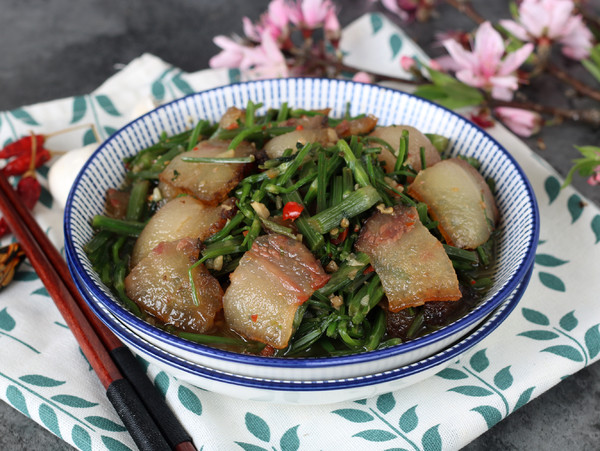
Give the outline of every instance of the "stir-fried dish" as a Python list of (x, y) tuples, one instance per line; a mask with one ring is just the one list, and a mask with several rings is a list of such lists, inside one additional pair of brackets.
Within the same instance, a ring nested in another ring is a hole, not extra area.
[(97, 232), (85, 248), (95, 269), (128, 309), (145, 320), (183, 338), (229, 350), (271, 356), (326, 356), (373, 350), (411, 340), (451, 323), (474, 308), (492, 283), (490, 276), (494, 262), (494, 236), (498, 215), (491, 182), (480, 175), (476, 159), (441, 157), (449, 140), (439, 135), (425, 135), (413, 127), (401, 125), (378, 127), (374, 116), (331, 118), (328, 109), (311, 111), (288, 108), (287, 104), (257, 115), (260, 106), (250, 102), (245, 109), (229, 108), (217, 125), (201, 120), (194, 128), (174, 136), (163, 135), (158, 143), (125, 160), (127, 179), (125, 185), (107, 191), (105, 214), (92, 218)]

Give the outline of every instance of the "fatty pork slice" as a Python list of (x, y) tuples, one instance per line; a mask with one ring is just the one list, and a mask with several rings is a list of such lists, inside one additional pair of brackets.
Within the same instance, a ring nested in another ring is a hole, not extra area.
[(372, 131), (376, 127), (377, 119), (374, 115), (368, 115), (355, 119), (348, 120), (344, 119), (335, 127), (336, 134), (341, 138), (346, 138), (355, 135), (363, 135)]
[(192, 333), (205, 333), (213, 327), (215, 315), (221, 310), (223, 292), (218, 282), (203, 265), (199, 265), (192, 270), (192, 274), (198, 299), (198, 306), (194, 303), (191, 286), (188, 275), (188, 270), (198, 258), (198, 249), (192, 240), (185, 239), (178, 241), (161, 243), (136, 265), (125, 279), (126, 294), (141, 308), (164, 323)]
[(499, 215), (494, 198), (486, 182), (479, 172), (463, 159), (453, 158), (441, 162), (432, 167), (420, 172), (408, 189), (408, 193), (415, 198), (427, 204), (432, 217), (439, 222), (439, 229), (448, 244), (467, 249), (474, 249), (483, 244), (488, 240), (499, 218)]
[(409, 307), (418, 306), (430, 301), (454, 301), (461, 298), (457, 277), (451, 262), (442, 245), (421, 223), (415, 207), (410, 207), (399, 204), (390, 212), (377, 211), (367, 221), (362, 229), (356, 245), (356, 249), (367, 254), (373, 267), (380, 278), (389, 303), (389, 311), (396, 312)]
[(330, 128), (321, 128), (319, 129), (310, 129), (296, 130), (274, 137), (265, 144), (264, 149), (269, 158), (277, 158), (282, 156), (287, 149), (292, 149), (294, 154), (297, 152), (297, 143), (304, 145), (308, 143), (320, 143), (324, 148), (334, 144), (338, 141), (338, 137), (334, 129)]
[(207, 205), (217, 205), (227, 198), (228, 194), (241, 180), (247, 167), (247, 163), (222, 163), (218, 164), (187, 162), (183, 161), (182, 157), (224, 157), (228, 158), (235, 157), (246, 157), (255, 153), (255, 147), (244, 141), (233, 150), (227, 150), (231, 141), (215, 140), (201, 141), (193, 150), (183, 153), (174, 158), (159, 176), (159, 187), (164, 197), (171, 200), (181, 194), (191, 195)]
[(236, 269), (230, 276), (231, 283), (224, 294), (223, 305), (226, 322), (234, 330), (246, 338), (264, 343), (279, 349), (286, 348), (293, 331), (293, 322), (297, 310), (312, 294), (316, 290), (322, 287), (330, 278), (309, 250), (300, 242), (278, 234), (262, 235), (255, 240), (251, 250), (245, 253)]
[(426, 167), (430, 167), (438, 163), (441, 159), (440, 155), (431, 142), (426, 136), (417, 129), (411, 126), (403, 125), (393, 125), (389, 126), (376, 128), (370, 135), (381, 139), (387, 142), (394, 150), (396, 154), (392, 154), (388, 149), (383, 148), (379, 156), (380, 160), (386, 163), (384, 168), (387, 173), (392, 172), (396, 163), (397, 155), (399, 148), (400, 139), (404, 130), (409, 131), (408, 140), (408, 148), (405, 163), (409, 165), (418, 173), (422, 168), (420, 152), (420, 148), (424, 146), (425, 154)]
[(213, 207), (205, 205), (191, 196), (182, 196), (168, 202), (153, 216), (145, 227), (135, 243), (131, 258), (130, 267), (137, 265), (141, 259), (145, 257), (161, 242), (175, 241), (185, 238), (198, 239), (203, 240), (220, 230), (225, 224), (228, 218), (232, 216), (235, 211), (233, 198), (229, 199), (219, 206)]

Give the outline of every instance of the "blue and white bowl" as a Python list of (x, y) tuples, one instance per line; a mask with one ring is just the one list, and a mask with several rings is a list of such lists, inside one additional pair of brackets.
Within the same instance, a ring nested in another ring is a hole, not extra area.
[[(533, 261), (539, 233), (539, 215), (533, 191), (524, 173), (509, 153), (485, 132), (464, 118), (440, 106), (408, 94), (379, 86), (329, 79), (276, 79), (236, 84), (191, 95), (160, 107), (125, 126), (110, 138), (95, 152), (77, 177), (68, 199), (65, 214), (65, 246), (71, 271), (80, 282), (88, 300), (94, 307), (117, 321), (106, 323), (118, 334), (133, 333), (146, 343), (192, 364), (233, 375), (244, 377), (292, 381), (323, 381), (365, 377), (390, 371), (424, 359), (455, 343), (471, 331), (508, 299), (525, 276)], [(244, 355), (212, 348), (185, 340), (165, 332), (141, 320), (126, 310), (95, 273), (83, 249), (93, 234), (89, 219), (104, 211), (105, 194), (108, 188), (120, 186), (124, 181), (126, 172), (121, 160), (158, 141), (161, 133), (175, 134), (190, 128), (199, 118), (217, 122), (229, 106), (245, 107), (249, 100), (276, 108), (286, 101), (291, 107), (310, 109), (331, 108), (331, 117), (341, 117), (350, 103), (350, 115), (368, 113), (377, 116), (379, 125), (402, 124), (411, 125), (426, 133), (436, 133), (450, 138), (448, 154), (475, 157), (481, 162), (481, 171), (484, 177), (493, 177), (496, 183), (496, 200), (500, 214), (497, 262), (493, 275), (493, 285), (483, 300), (473, 311), (450, 325), (421, 338), (386, 349), (345, 356), (321, 358), (278, 358)]]
[[(135, 353), (180, 380), (213, 392), (242, 399), (283, 404), (315, 405), (342, 402), (372, 397), (404, 388), (433, 376), (449, 365), (472, 348), (500, 326), (518, 304), (529, 282), (533, 267), (533, 263), (524, 278), (502, 304), (472, 332), (455, 344), (435, 354), (417, 362), (383, 372), (363, 376), (329, 380), (281, 380), (270, 378), (261, 378), (238, 375), (203, 367), (150, 344), (121, 323), (109, 312), (98, 303), (91, 302), (91, 308), (101, 320), (115, 331), (117, 336)], [(79, 279), (74, 279), (81, 292), (87, 292)]]

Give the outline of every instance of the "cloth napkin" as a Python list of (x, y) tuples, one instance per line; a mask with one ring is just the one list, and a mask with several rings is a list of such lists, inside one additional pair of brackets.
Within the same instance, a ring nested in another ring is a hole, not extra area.
[[(193, 387), (149, 364), (146, 371), (199, 447), (205, 450), (388, 449), (429, 450), (460, 448), (535, 397), (597, 359), (600, 351), (600, 306), (596, 301), (600, 280), (588, 274), (600, 258), (600, 211), (572, 188), (560, 189), (561, 182), (556, 172), (507, 130), (496, 124), (489, 132), (514, 155), (534, 186), (541, 213), (541, 237), (530, 284), (517, 308), (497, 330), (437, 375), (404, 389), (373, 398), (331, 405), (311, 406), (276, 405), (235, 399)], [(17, 273), (15, 282), (0, 293), (0, 398), (80, 450), (124, 450), (136, 447), (109, 403), (102, 387), (31, 266), (26, 261)], [(0, 145), (30, 132), (47, 133), (74, 125), (93, 123), (103, 139), (148, 107), (195, 91), (233, 82), (244, 76), (237, 71), (206, 70), (189, 75), (149, 54), (137, 58), (92, 93), (0, 113)], [(401, 76), (400, 56), (427, 57), (403, 32), (380, 14), (368, 14), (346, 28), (342, 41), (347, 63)], [(63, 248), (62, 211), (45, 188), (40, 201), (33, 212), (58, 248)], [(48, 140), (48, 147), (59, 150), (74, 149), (95, 140), (90, 129), (81, 129)], [(39, 171), (43, 184), (49, 168), (45, 167)]]

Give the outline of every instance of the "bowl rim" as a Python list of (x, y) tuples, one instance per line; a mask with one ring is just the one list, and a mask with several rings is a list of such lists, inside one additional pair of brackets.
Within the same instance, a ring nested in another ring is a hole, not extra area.
[(534, 268), (533, 262), (524, 277), (512, 293), (512, 298), (498, 306), (485, 320), (482, 324), (465, 337), (434, 354), (419, 361), (388, 370), (373, 374), (345, 378), (321, 380), (292, 380), (270, 379), (234, 374), (220, 370), (207, 367), (184, 359), (147, 342), (127, 329), (122, 329), (117, 318), (111, 317), (94, 303), (89, 301), (79, 278), (75, 278), (75, 284), (82, 293), (91, 310), (111, 329), (117, 328), (119, 338), (129, 342), (129, 345), (150, 355), (164, 364), (186, 373), (215, 381), (252, 388), (296, 392), (307, 392), (344, 389), (368, 386), (390, 382), (408, 377), (436, 367), (451, 359), (457, 358), (487, 337), (504, 322), (520, 302), (529, 284)]
[[(390, 357), (409, 353), (437, 342), (486, 317), (500, 305), (502, 300), (515, 289), (524, 277), (533, 261), (539, 237), (539, 210), (533, 188), (523, 170), (512, 155), (495, 139), (484, 130), (464, 117), (449, 109), (423, 98), (395, 89), (378, 85), (371, 85), (346, 80), (328, 79), (283, 78), (240, 82), (193, 93), (162, 105), (126, 124), (100, 145), (86, 162), (78, 174), (73, 184), (66, 203), (64, 218), (65, 253), (69, 256), (69, 269), (79, 277), (86, 289), (95, 295), (99, 301), (122, 321), (129, 324), (160, 341), (167, 341), (171, 346), (206, 357), (242, 364), (289, 368), (315, 368), (332, 367), (370, 362), (385, 357)], [(393, 95), (407, 96), (415, 101), (424, 102), (434, 108), (448, 113), (485, 136), (508, 160), (521, 179), (532, 210), (532, 232), (525, 257), (501, 290), (477, 308), (449, 325), (422, 337), (389, 348), (340, 356), (324, 357), (268, 357), (244, 354), (218, 349), (183, 339), (149, 324), (133, 314), (118, 302), (105, 294), (87, 274), (86, 270), (78, 259), (74, 243), (71, 239), (72, 230), (70, 220), (74, 194), (85, 172), (92, 162), (119, 134), (132, 125), (161, 110), (171, 108), (178, 103), (185, 104), (191, 97), (204, 96), (216, 91), (228, 91), (241, 87), (252, 93), (259, 92), (248, 88), (295, 82), (306, 84), (307, 80), (355, 86), (361, 89), (366, 86)]]

